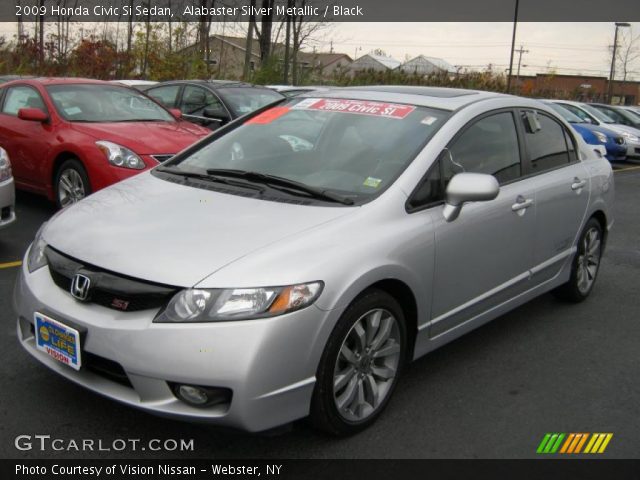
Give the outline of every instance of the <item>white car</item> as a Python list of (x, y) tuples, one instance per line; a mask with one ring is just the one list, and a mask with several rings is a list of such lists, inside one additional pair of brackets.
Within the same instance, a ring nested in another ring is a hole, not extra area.
[(9, 158), (7, 152), (0, 146), (0, 228), (5, 227), (14, 222), (16, 218), (14, 205), (15, 203), (15, 196), (14, 183)]

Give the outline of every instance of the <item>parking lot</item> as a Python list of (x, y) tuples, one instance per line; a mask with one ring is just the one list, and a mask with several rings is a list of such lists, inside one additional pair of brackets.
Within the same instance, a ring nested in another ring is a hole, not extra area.
[[(640, 280), (640, 165), (624, 164), (616, 172), (615, 220), (595, 290), (585, 303), (568, 306), (546, 295), (502, 317), (423, 358), (408, 367), (389, 408), (374, 426), (360, 434), (346, 439), (333, 439), (317, 433), (301, 421), (287, 431), (255, 436), (158, 418), (104, 399), (53, 374), (26, 354), (17, 343), (11, 297), (18, 262), (41, 223), (54, 214), (54, 207), (41, 198), (19, 192), (17, 202), (18, 222), (0, 233), (0, 316), (4, 324), (0, 341), (0, 371), (5, 383), (0, 390), (0, 455), (4, 458), (85, 457), (98, 458), (204, 457), (209, 458), (513, 458), (534, 457), (536, 448), (545, 432), (611, 432), (614, 436), (604, 456), (610, 458), (637, 457), (640, 435), (640, 304), (637, 299)], [(111, 443), (113, 439), (195, 439), (193, 452), (32, 452), (15, 450), (14, 437), (21, 435), (47, 434), (67, 440), (89, 438)]]

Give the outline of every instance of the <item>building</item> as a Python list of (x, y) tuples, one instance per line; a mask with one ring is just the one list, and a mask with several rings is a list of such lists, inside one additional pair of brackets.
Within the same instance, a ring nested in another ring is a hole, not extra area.
[[(209, 47), (208, 52), (202, 52), (203, 58), (208, 62), (214, 75), (219, 78), (238, 79), (243, 75), (246, 47), (246, 38), (219, 35), (215, 34), (209, 37)], [(340, 53), (314, 52), (299, 51), (297, 57), (297, 65), (300, 73), (299, 78), (319, 80), (332, 77), (334, 73), (342, 69), (346, 70), (353, 61), (348, 55)], [(255, 38), (252, 43), (250, 68), (253, 70), (259, 67), (261, 63), (260, 48), (259, 43)], [(281, 43), (273, 43), (271, 47), (273, 53), (282, 63), (284, 60), (285, 45)], [(185, 51), (198, 51), (199, 45), (195, 44), (185, 49)]]
[[(606, 102), (609, 82), (607, 77), (601, 76), (567, 75), (555, 74), (538, 74), (534, 76), (520, 76), (515, 82), (516, 87), (521, 94), (540, 97), (564, 98), (587, 102)], [(640, 81), (625, 81), (615, 80), (613, 84), (612, 94), (614, 103), (635, 105), (640, 103)]]
[(428, 57), (424, 55), (420, 55), (400, 65), (399, 69), (403, 72), (408, 74), (429, 75), (440, 73), (455, 73), (455, 68), (443, 59), (432, 57)]
[(315, 76), (323, 78), (329, 78), (342, 71), (346, 71), (352, 65), (353, 61), (349, 55), (340, 53), (310, 52), (299, 52), (298, 57), (298, 63), (302, 68), (312, 70)]
[(349, 67), (350, 72), (367, 71), (372, 70), (378, 72), (393, 70), (400, 66), (401, 62), (392, 57), (372, 54), (365, 54), (352, 62)]

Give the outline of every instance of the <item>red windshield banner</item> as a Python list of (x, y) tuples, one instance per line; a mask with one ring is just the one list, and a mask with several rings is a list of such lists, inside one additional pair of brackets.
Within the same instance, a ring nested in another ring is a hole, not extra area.
[(293, 107), (294, 109), (313, 110), (349, 113), (374, 116), (397, 119), (403, 119), (415, 110), (416, 106), (369, 101), (345, 99), (305, 99)]
[(268, 124), (286, 114), (290, 109), (288, 107), (277, 106), (264, 111), (246, 122), (245, 121), (245, 125), (254, 124)]

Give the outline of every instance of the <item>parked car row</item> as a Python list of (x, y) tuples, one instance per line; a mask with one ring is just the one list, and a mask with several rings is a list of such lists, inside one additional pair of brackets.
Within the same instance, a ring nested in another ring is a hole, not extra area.
[[(640, 130), (632, 125), (618, 122), (612, 118), (603, 110), (601, 105), (593, 104), (589, 104), (565, 100), (551, 100), (556, 104), (560, 105), (578, 117), (586, 123), (606, 128), (622, 136), (627, 147), (627, 157), (640, 157)], [(606, 106), (608, 110), (613, 109), (617, 111), (622, 111), (621, 107), (616, 107)]]

